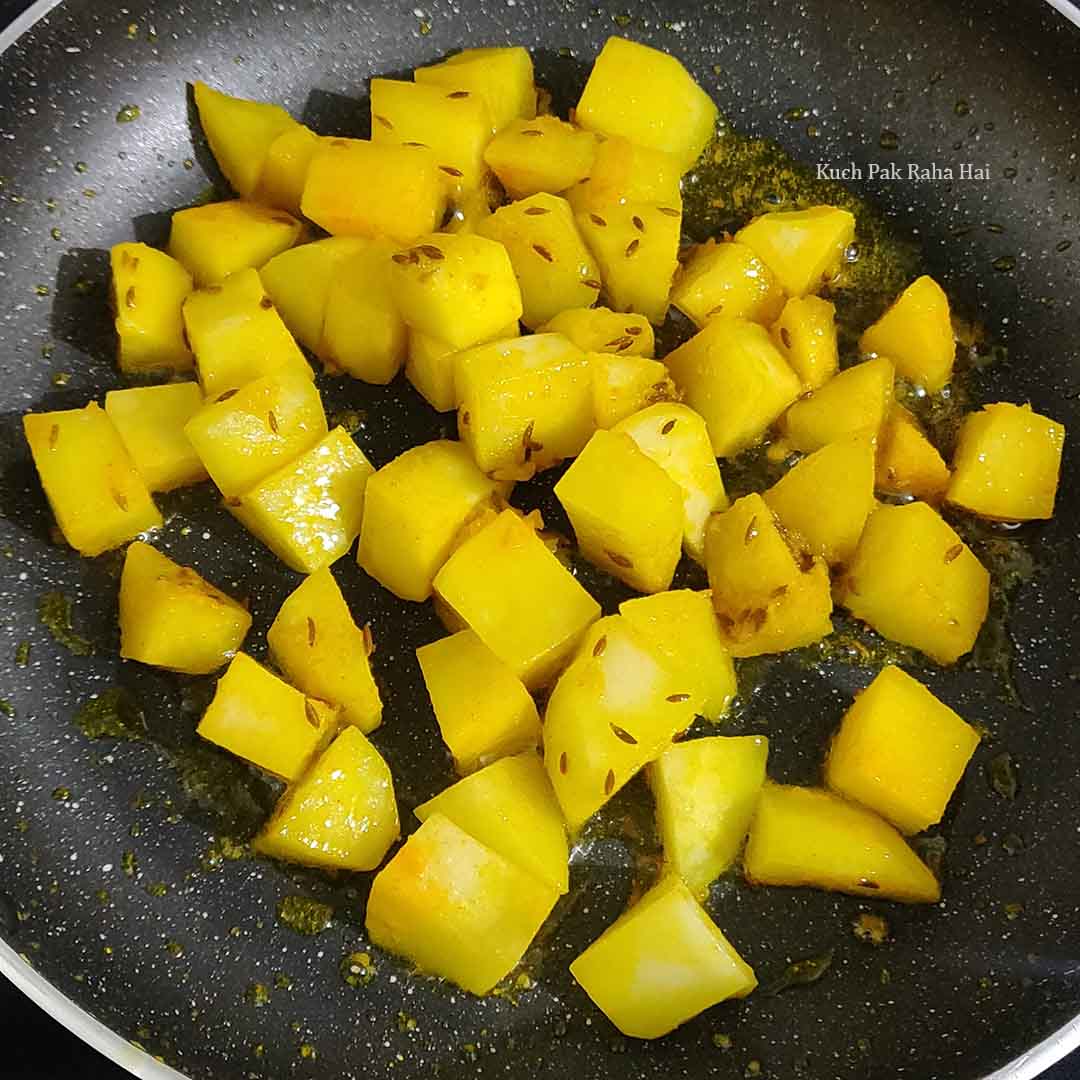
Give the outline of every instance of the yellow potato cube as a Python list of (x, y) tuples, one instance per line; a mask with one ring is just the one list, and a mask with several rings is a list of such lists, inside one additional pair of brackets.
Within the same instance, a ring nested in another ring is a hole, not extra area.
[(691, 167), (714, 135), (718, 112), (716, 105), (676, 58), (666, 53), (614, 35), (608, 39), (595, 61), (584, 90), (575, 109), (575, 120), (584, 128), (604, 134), (622, 136), (643, 146), (669, 153), (677, 159), (684, 171)]
[(996, 403), (967, 416), (961, 427), (953, 460), (953, 472), (947, 491), (947, 501), (983, 517), (1005, 521), (1048, 519), (1053, 516), (1065, 435), (1064, 425), (1032, 411), (1030, 405), (1019, 406), (1008, 403)]
[(558, 900), (558, 891), (472, 837), (440, 813), (429, 817), (374, 879), (367, 905), (366, 928), (373, 944), (411, 960), (421, 971), (443, 977), (474, 994), (486, 994), (517, 965)]
[(137, 541), (129, 546), (126, 553), (119, 591), (120, 654), (123, 658), (192, 675), (209, 674), (224, 666), (240, 648), (251, 624), (251, 616), (245, 607), (207, 582), (192, 569), (179, 565), (147, 544)]
[(321, 702), (305, 697), (244, 653), (237, 653), (218, 683), (214, 697), (196, 729), (200, 736), (262, 769), (289, 782), (299, 780), (311, 762), (330, 743), (340, 725), (338, 712)]
[(667, 206), (643, 202), (629, 202), (578, 213), (576, 219), (579, 230), (599, 269), (604, 289), (611, 307), (619, 311), (640, 313), (657, 325), (663, 323), (667, 313), (672, 280), (677, 269), (681, 229), (681, 212)]
[(867, 898), (895, 900), (908, 903), (936, 903), (940, 898), (940, 886), (935, 877), (895, 829), (873, 813), (824, 790), (766, 783), (762, 789), (744, 857), (745, 876), (755, 884), (817, 887)]
[(663, 363), (640, 356), (616, 353), (589, 353), (588, 358), (592, 377), (594, 418), (597, 428), (610, 429), (637, 413), (655, 404), (678, 401), (679, 394)]
[(376, 869), (401, 832), (391, 773), (384, 759), (358, 728), (348, 726), (339, 734), (303, 776), (283, 795), (270, 819), (253, 842), (254, 851), (267, 856), (327, 870), (366, 871)]
[(815, 292), (836, 276), (842, 264), (845, 252), (854, 239), (855, 218), (849, 211), (830, 206), (816, 206), (804, 210), (767, 213), (755, 219), (736, 233), (735, 240), (751, 248), (776, 277), (781, 287), (789, 296), (798, 297)]
[(143, 479), (136, 470), (120, 436), (107, 415), (94, 401), (82, 409), (26, 414), (23, 418), (24, 431), (40, 480), (58, 526), (68, 544), (86, 556), (96, 556), (162, 524), (162, 519)]
[(803, 459), (764, 494), (764, 501), (774, 513), (795, 547), (823, 559), (832, 566), (846, 563), (854, 553), (866, 521), (874, 506), (875, 447), (872, 439), (864, 435), (854, 435), (831, 443)]
[(539, 716), (533, 699), (513, 670), (487, 647), (472, 630), (463, 630), (418, 648), (416, 654), (443, 740), (452, 754), (457, 771), (464, 775), (491, 761), (536, 746), (540, 738)]
[(746, 838), (766, 775), (768, 740), (762, 736), (723, 737), (713, 736), (674, 744), (648, 767), (648, 779), (655, 798), (658, 827), (662, 838), (666, 868), (680, 877), (695, 896), (704, 898), (711, 883), (733, 864)]
[(598, 430), (553, 489), (571, 521), (581, 554), (591, 562), (641, 592), (656, 593), (668, 588), (680, 557), (683, 531), (683, 492), (679, 485), (625, 433)]
[(194, 84), (194, 98), (201, 126), (219, 167), (234, 190), (244, 198), (253, 195), (258, 185), (270, 148), (278, 137), (301, 126), (279, 105), (253, 101), (227, 95), (197, 80)]
[(538, 329), (537, 333), (560, 333), (586, 353), (609, 353), (623, 356), (654, 357), (655, 339), (652, 324), (642, 315), (615, 312), (605, 307), (585, 307), (562, 311)]
[(783, 418), (782, 429), (789, 443), (795, 448), (808, 453), (847, 436), (859, 433), (875, 439), (889, 414), (893, 399), (894, 371), (891, 361), (884, 357), (859, 363), (835, 376), (820, 388), (791, 406)]
[[(444, 412), (456, 409), (459, 403), (455, 384), (456, 356), (461, 350), (438, 339), (432, 338), (415, 331), (407, 331), (408, 353), (405, 365), (406, 377), (414, 387), (436, 411)], [(492, 342), (519, 337), (520, 328), (516, 319), (491, 337)]]
[(111, 291), (115, 313), (114, 323), (118, 338), (117, 362), (121, 371), (132, 373), (167, 370), (182, 372), (192, 369), (193, 357), (184, 336), (181, 307), (193, 287), (192, 278), (185, 267), (165, 253), (140, 243), (124, 243), (113, 246), (110, 253)]
[(443, 815), (474, 838), (564, 895), (569, 888), (568, 847), (565, 822), (541, 760), (533, 749), (503, 758), (451, 786), (418, 807), (414, 812), (422, 823), (435, 813)]
[(303, 215), (333, 235), (359, 235), (388, 238), (400, 243), (410, 243), (438, 227), (446, 207), (447, 189), (442, 174), (426, 152), (419, 148), (409, 148), (357, 139), (332, 139), (323, 142), (310, 161), (301, 203)]
[(570, 965), (570, 972), (594, 1002), (623, 1034), (640, 1039), (659, 1038), (725, 999), (746, 996), (757, 986), (757, 978), (677, 875), (669, 875), (632, 906)]
[(721, 315), (713, 318), (692, 338), (667, 356), (665, 361), (687, 404), (705, 419), (714, 451), (718, 457), (731, 457), (760, 441), (767, 430), (801, 393), (801, 382), (771, 340), (766, 330), (758, 324)]
[(876, 476), (876, 489), (887, 493), (911, 495), (929, 502), (938, 503), (944, 495), (949, 484), (950, 472), (939, 452), (925, 435), (916, 419), (908, 410), (894, 402), (879, 436)]
[(955, 347), (948, 299), (939, 285), (930, 277), (923, 275), (906, 288), (882, 317), (864, 332), (859, 343), (861, 351), (885, 356), (892, 360), (901, 376), (935, 394), (950, 381), (955, 357)]
[(520, 290), (509, 255), (503, 245), (488, 238), (471, 234), (430, 234), (408, 249), (394, 254), (390, 279), (392, 296), (404, 320), (410, 328), (459, 348), (487, 339), (509, 323), (520, 318), (523, 310)]
[(460, 352), (455, 358), (455, 385), (459, 404), (458, 427), (461, 439), (467, 444), (482, 471), (501, 480), (525, 479), (581, 452), (595, 428), (591, 372), (588, 358), (562, 335), (544, 334), (494, 342)]
[(321, 148), (325, 140), (303, 125), (299, 125), (282, 133), (270, 144), (254, 198), (261, 203), (284, 210), (295, 216), (300, 216), (302, 198), (311, 162), (314, 156)]
[(203, 406), (203, 397), (197, 384), (188, 382), (132, 388), (107, 392), (104, 409), (120, 437), (135, 467), (151, 491), (167, 491), (205, 481), (208, 475), (184, 432), (185, 425)]
[(308, 576), (285, 600), (267, 634), (268, 645), (275, 664), (304, 693), (339, 707), (344, 721), (368, 733), (381, 723), (382, 703), (370, 666), (370, 654), (373, 647), (369, 629), (361, 630), (357, 625), (329, 568), (323, 568)]
[(312, 447), (327, 434), (327, 422), (320, 397), (309, 375), (282, 372), (257, 379), (236, 390), (230, 390), (196, 414), (183, 429), (214, 482), (227, 499), (242, 495), (279, 468)]
[(970, 650), (985, 619), (989, 600), (989, 574), (953, 529), (928, 504), (915, 502), (899, 506), (881, 506), (870, 515), (857, 549), (839, 589), (839, 602), (883, 636), (917, 648), (941, 664), (951, 664)]
[(728, 711), (737, 693), (736, 675), (732, 660), (720, 631), (709, 591), (697, 591), (682, 589), (627, 600), (620, 604), (619, 613), (641, 641), (663, 660), (691, 696), (690, 702), (695, 713), (712, 722), (720, 720)]
[(533, 527), (508, 508), (458, 548), (435, 577), (434, 588), (438, 596), (531, 690), (551, 683), (571, 655), (585, 630), (601, 614), (599, 605), (535, 533)]
[(415, 82), (439, 86), (450, 91), (466, 90), (482, 98), (486, 103), (494, 131), (500, 131), (517, 118), (529, 119), (536, 115), (536, 91), (531, 57), (525, 48), (519, 46), (464, 49), (440, 63), (414, 69)]
[(907, 834), (914, 834), (938, 823), (980, 740), (977, 732), (924, 686), (896, 666), (886, 666), (848, 710), (833, 741), (825, 767), (826, 784), (841, 795), (880, 814)]
[(559, 193), (586, 178), (592, 167), (597, 145), (597, 137), (553, 116), (541, 116), (534, 119), (518, 119), (510, 122), (488, 145), (484, 153), (484, 160), (500, 181), (511, 199), (523, 199), (540, 192)]
[(670, 302), (701, 328), (711, 318), (719, 314), (746, 319), (768, 325), (777, 318), (784, 304), (784, 294), (772, 273), (749, 247), (734, 241), (716, 242), (712, 240), (691, 250), (689, 259), (677, 275)]
[(728, 500), (704, 420), (689, 407), (676, 403), (664, 403), (649, 406), (614, 425), (613, 430), (629, 435), (643, 452), (660, 466), (681, 489), (683, 504), (683, 546), (688, 555), (700, 563), (704, 563), (706, 523), (711, 513), (728, 508)]
[(609, 137), (598, 142), (589, 176), (566, 192), (565, 196), (577, 213), (602, 212), (611, 206), (637, 202), (654, 203), (673, 217), (682, 210), (681, 179), (682, 169), (679, 161), (670, 154), (644, 147), (620, 137)]
[(455, 537), (466, 520), (495, 498), (497, 486), (478, 469), (464, 443), (440, 440), (410, 448), (377, 471), (368, 481), (358, 553), (360, 567), (400, 598), (421, 602), (431, 594), (433, 579), (450, 555)]
[(253, 488), (227, 503), (230, 512), (291, 569), (311, 575), (346, 554), (360, 532), (366, 483), (375, 468), (343, 428), (336, 428), (308, 450), (257, 483)]
[(230, 200), (197, 206), (174, 212), (167, 252), (190, 272), (197, 286), (218, 284), (231, 274), (244, 269), (260, 267), (276, 255), (294, 245), (300, 237), (301, 223), (288, 213), (241, 200)]
[(545, 766), (570, 829), (573, 834), (642, 768), (669, 747), (674, 737), (692, 725), (696, 710), (691, 684), (665, 662), (664, 656), (621, 615), (604, 617), (589, 628), (571, 664), (561, 675), (548, 700), (543, 729)]
[(215, 399), (258, 378), (278, 373), (289, 373), (312, 379), (311, 368), (265, 290), (259, 272), (247, 268), (232, 275), (220, 285), (213, 285), (193, 292), (183, 306), (184, 321), (197, 361), (200, 382), (207, 399)]
[(832, 378), (838, 370), (838, 351), (835, 306), (822, 298), (812, 295), (788, 299), (771, 329), (773, 339), (801, 381), (805, 390), (815, 390)]
[(778, 653), (811, 645), (828, 636), (833, 630), (831, 619), (833, 602), (829, 570), (824, 562), (816, 561), (794, 580), (787, 590), (766, 607), (756, 609), (741, 619), (718, 614), (722, 632), (732, 657), (743, 658)]

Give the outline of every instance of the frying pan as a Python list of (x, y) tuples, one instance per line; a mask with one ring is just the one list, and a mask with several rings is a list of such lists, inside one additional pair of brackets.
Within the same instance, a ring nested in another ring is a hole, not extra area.
[[(741, 1077), (894, 1078), (1031, 1077), (1080, 1042), (1079, 667), (1071, 642), (1080, 613), (1076, 439), (1067, 446), (1057, 519), (1019, 532), (1034, 564), (1010, 595), (1011, 670), (970, 663), (920, 672), (936, 693), (987, 732), (946, 822), (945, 900), (933, 909), (909, 909), (806, 890), (751, 890), (733, 875), (714, 888), (709, 910), (768, 985), (793, 961), (833, 950), (832, 966), (818, 983), (720, 1006), (652, 1045), (621, 1039), (567, 975), (569, 960), (624, 908), (634, 881), (656, 863), (644, 792), (633, 788), (575, 854), (572, 891), (525, 962), (536, 987), (479, 1000), (418, 976), (366, 944), (362, 924), (368, 877), (333, 878), (246, 857), (223, 858), (220, 837), (244, 840), (277, 794), (268, 782), (193, 738), (195, 720), (213, 682), (177, 679), (116, 660), (117, 556), (85, 561), (59, 545), (18, 429), (24, 410), (73, 407), (117, 384), (106, 308), (106, 249), (124, 238), (163, 241), (169, 209), (193, 202), (217, 174), (191, 127), (183, 84), (198, 77), (240, 95), (279, 100), (319, 131), (365, 134), (365, 80), (480, 43), (525, 43), (561, 109), (573, 103), (600, 43), (614, 31), (676, 53), (714, 95), (732, 122), (810, 162), (986, 164), (989, 181), (853, 183), (921, 245), (924, 265), (997, 344), (996, 361), (970, 376), (975, 399), (1027, 401), (1080, 432), (1080, 181), (1080, 35), (1048, 5), (987, 0), (788, 4), (573, 0), (542, 6), (507, 0), (387, 0), (380, 3), (130, 2), (126, 8), (68, 0), (35, 5), (0, 56), (0, 604), (0, 691), (12, 714), (0, 716), (0, 923), (3, 971), (97, 1045), (143, 1076), (168, 1074), (125, 1042), (132, 1039), (190, 1078), (317, 1076)], [(393, 767), (404, 823), (416, 805), (452, 780), (412, 652), (442, 632), (429, 607), (397, 602), (344, 558), (334, 569), (352, 607), (373, 624), (388, 715), (374, 739)], [(774, 659), (742, 674), (754, 688), (727, 730), (770, 734), (777, 779), (813, 783), (824, 747), (851, 694), (873, 676), (868, 666)], [(252, 604), (256, 656), (277, 606), (297, 582), (202, 491), (171, 497), (162, 548)], [(401, 380), (388, 388), (324, 382), (328, 411), (352, 410), (357, 440), (377, 465), (448, 428)], [(73, 717), (90, 698), (119, 688), (144, 737), (88, 739)], [(317, 937), (303, 937), (277, 919), (278, 903), (295, 894), (332, 904), (335, 920)], [(73, 626), (94, 651), (61, 645), (37, 618), (41, 596), (53, 592), (71, 600)], [(877, 949), (854, 939), (851, 919), (867, 907), (887, 915), (893, 940)], [(1000, 753), (1011, 754), (1019, 784), (1012, 800), (994, 791), (987, 770)], [(565, 531), (549, 482), (523, 486), (521, 496)], [(342, 978), (342, 958), (366, 950), (375, 968), (372, 980)], [(623, 594), (595, 574), (586, 580), (610, 610)], [(136, 122), (115, 120), (128, 105), (140, 107)]]

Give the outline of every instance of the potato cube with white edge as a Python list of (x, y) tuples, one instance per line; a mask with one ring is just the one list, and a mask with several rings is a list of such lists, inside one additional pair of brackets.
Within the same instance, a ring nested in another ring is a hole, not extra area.
[(474, 838), (442, 814), (432, 813), (373, 880), (364, 921), (371, 941), (378, 947), (411, 960), (421, 971), (447, 979), (471, 993), (485, 995), (518, 964), (560, 896), (557, 890)]
[(464, 775), (506, 754), (514, 754), (538, 744), (540, 737), (540, 721), (534, 701), (514, 671), (488, 648), (472, 630), (466, 629), (416, 649), (416, 654), (442, 737), (452, 755), (458, 772)]
[(586, 353), (606, 353), (653, 358), (655, 346), (655, 336), (651, 323), (643, 315), (615, 312), (606, 307), (598, 306), (563, 310), (538, 329), (537, 333), (561, 333)]
[(676, 874), (666, 876), (631, 907), (571, 964), (570, 972), (594, 1002), (625, 1036), (643, 1039), (659, 1038), (725, 999), (746, 996), (757, 986), (756, 976)]
[(801, 381), (805, 390), (815, 390), (836, 374), (839, 365), (835, 305), (821, 297), (809, 296), (789, 298), (771, 328), (773, 339)]
[(435, 813), (442, 814), (476, 839), (564, 894), (568, 891), (569, 883), (567, 834), (561, 811), (539, 756), (533, 749), (499, 760), (446, 789), (417, 808), (415, 814), (422, 823)]
[(648, 778), (656, 801), (657, 819), (667, 868), (682, 878), (688, 888), (698, 897), (704, 897), (711, 882), (734, 863), (749, 829), (766, 774), (768, 742), (764, 736), (725, 737), (715, 736), (675, 743), (648, 767)]
[(640, 591), (654, 593), (669, 587), (680, 556), (683, 532), (683, 492), (676, 482), (625, 433), (598, 430), (553, 490), (571, 521), (580, 551), (588, 560)]
[(552, 683), (577, 646), (588, 626), (600, 616), (600, 606), (554, 555), (529, 523), (508, 508), (459, 546), (435, 577), (434, 590), (443, 603), (513, 670), (530, 690)]
[(382, 703), (372, 672), (370, 658), (375, 646), (369, 625), (358, 626), (329, 568), (324, 568), (305, 578), (283, 603), (267, 634), (267, 641), (275, 664), (303, 692), (340, 708), (343, 720), (368, 734), (381, 723)]
[(409, 449), (374, 473), (366, 485), (358, 554), (359, 565), (382, 585), (401, 598), (421, 602), (431, 594), (433, 579), (450, 555), (455, 537), (470, 516), (494, 499), (499, 487), (479, 470), (464, 443), (438, 440)]
[(540, 192), (559, 193), (569, 188), (589, 175), (596, 151), (597, 139), (593, 133), (582, 130), (554, 116), (542, 116), (532, 119), (516, 119), (509, 124), (486, 146), (483, 159), (496, 175), (511, 199), (523, 199)]
[(759, 442), (769, 428), (802, 392), (801, 382), (761, 325), (745, 320), (718, 315), (709, 320), (704, 328), (664, 359), (687, 404), (705, 420), (716, 457), (731, 457)]
[(679, 394), (663, 363), (641, 356), (611, 352), (596, 352), (588, 354), (593, 386), (594, 417), (598, 429), (611, 429), (627, 418), (657, 403), (678, 400)]
[[(443, 412), (455, 410), (458, 405), (458, 399), (455, 376), (456, 356), (461, 350), (441, 340), (429, 337), (416, 331), (407, 331), (407, 355), (405, 363), (405, 376), (413, 386), (436, 411)], [(520, 327), (516, 320), (499, 330), (490, 340), (497, 341), (520, 337)]]
[(289, 782), (299, 780), (311, 762), (331, 741), (339, 728), (339, 714), (337, 710), (296, 690), (244, 653), (238, 653), (218, 682), (216, 692), (196, 730), (200, 736), (258, 767)]
[(777, 318), (784, 304), (784, 294), (772, 273), (749, 247), (734, 241), (718, 242), (711, 240), (694, 248), (677, 276), (670, 301), (700, 328), (711, 318), (720, 314), (747, 319), (767, 325)]
[(683, 500), (683, 545), (688, 555), (700, 563), (704, 562), (706, 525), (709, 515), (728, 506), (728, 500), (704, 420), (689, 407), (673, 402), (652, 405), (622, 420), (613, 427), (614, 431), (629, 435), (643, 452), (660, 466), (681, 489)]
[(382, 756), (357, 727), (345, 727), (303, 776), (283, 794), (272, 816), (252, 843), (256, 853), (325, 870), (366, 871), (376, 869), (401, 832), (391, 772)]

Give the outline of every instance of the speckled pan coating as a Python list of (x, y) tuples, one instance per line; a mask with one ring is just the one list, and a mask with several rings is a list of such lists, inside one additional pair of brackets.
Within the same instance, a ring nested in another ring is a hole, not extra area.
[[(344, 955), (363, 949), (364, 876), (342, 883), (248, 858), (203, 868), (220, 817), (187, 795), (164, 747), (190, 745), (195, 717), (175, 681), (115, 660), (116, 558), (87, 562), (49, 541), (50, 519), (19, 433), (23, 410), (74, 406), (116, 384), (106, 308), (106, 248), (124, 238), (162, 241), (167, 209), (197, 198), (213, 168), (203, 147), (192, 148), (184, 81), (200, 77), (237, 94), (278, 99), (322, 131), (365, 133), (365, 81), (476, 43), (526, 43), (561, 107), (573, 102), (592, 54), (608, 34), (620, 31), (680, 55), (742, 129), (773, 137), (799, 157), (832, 162), (987, 163), (992, 181), (881, 185), (877, 200), (924, 243), (927, 269), (1008, 348), (1008, 358), (979, 377), (980, 396), (1030, 401), (1080, 432), (1080, 312), (1075, 284), (1080, 263), (1080, 71), (1077, 32), (1046, 6), (992, 2), (736, 3), (434, 3), (129, 3), (127, 8), (75, 0), (56, 7), (0, 59), (0, 693), (16, 712), (0, 719), (0, 930), (68, 996), (192, 1077), (707, 1077), (740, 1077), (755, 1059), (766, 1076), (860, 1079), (978, 1077), (1011, 1059), (1080, 1011), (1080, 784), (1080, 666), (1071, 642), (1079, 614), (1077, 445), (1069, 442), (1058, 519), (1028, 530), (1041, 573), (1018, 593), (1013, 622), (1021, 706), (1003, 703), (994, 675), (965, 669), (929, 677), (940, 696), (992, 732), (968, 775), (950, 833), (945, 901), (935, 910), (885, 906), (895, 941), (876, 952), (849, 933), (859, 901), (806, 891), (753, 891), (732, 880), (716, 889), (710, 910), (766, 983), (793, 960), (836, 947), (834, 967), (816, 986), (717, 1008), (659, 1044), (638, 1046), (618, 1037), (567, 976), (567, 963), (625, 904), (633, 856), (619, 838), (598, 839), (579, 853), (561, 920), (528, 965), (537, 988), (482, 1002), (408, 974), (398, 962), (374, 951), (375, 979), (354, 989), (338, 973)], [(441, 632), (428, 608), (394, 603), (345, 558), (336, 569), (351, 604), (373, 623), (388, 713), (375, 740), (392, 763), (404, 816), (451, 779), (412, 653)], [(773, 774), (809, 782), (849, 694), (873, 673), (832, 664), (813, 674), (777, 661), (732, 729), (773, 735)], [(277, 605), (296, 582), (225, 514), (198, 497), (178, 500), (161, 545), (223, 587), (251, 598), (256, 652)], [(349, 382), (326, 385), (329, 407), (365, 410), (357, 439), (376, 464), (447, 429), (402, 382), (384, 390)], [(87, 742), (71, 718), (91, 693), (119, 683), (137, 693), (156, 742)], [(36, 620), (37, 597), (54, 588), (74, 598), (76, 623), (99, 647), (83, 659), (58, 646)], [(274, 918), (281, 897), (299, 893), (332, 901), (337, 919), (318, 939), (300, 937)], [(1005, 749), (1019, 762), (1020, 793), (1012, 804), (991, 793), (985, 763)], [(265, 784), (249, 782), (253, 816), (273, 795)], [(546, 483), (528, 494), (560, 524)], [(1009, 832), (1025, 840), (1019, 855), (1001, 847)], [(28, 666), (13, 663), (21, 641), (31, 642)], [(116, 123), (127, 105), (140, 106), (136, 122)], [(265, 1005), (252, 1001), (255, 982), (270, 989)]]

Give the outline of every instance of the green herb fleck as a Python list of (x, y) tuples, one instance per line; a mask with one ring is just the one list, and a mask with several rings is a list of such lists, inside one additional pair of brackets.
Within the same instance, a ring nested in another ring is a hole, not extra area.
[(333, 413), (329, 416), (328, 421), (331, 428), (338, 426), (343, 427), (349, 435), (353, 435), (362, 427), (366, 419), (366, 412), (349, 409), (344, 409)]
[(317, 1052), (314, 1046), (305, 1042), (299, 1048), (299, 1053), (301, 1058), (307, 1060), (314, 1060), (317, 1056)]
[(131, 694), (123, 688), (113, 686), (83, 704), (75, 715), (75, 722), (88, 739), (109, 738), (139, 740), (145, 732), (143, 714)]
[(39, 620), (50, 632), (56, 641), (77, 656), (88, 656), (94, 652), (93, 643), (73, 631), (71, 617), (72, 606), (70, 600), (58, 591), (50, 591), (41, 596), (38, 607)]
[(139, 106), (130, 104), (122, 107), (116, 114), (116, 123), (129, 123), (138, 119), (141, 114), (141, 110)]
[(10, 701), (0, 697), (0, 714), (1, 714), (8, 718), (14, 718), (16, 714), (16, 710)]
[(866, 911), (857, 915), (853, 921), (853, 934), (860, 940), (876, 946), (884, 944), (889, 938), (889, 925), (884, 917)]
[(832, 965), (834, 950), (830, 949), (818, 955), (791, 963), (781, 975), (764, 989), (764, 993), (769, 996), (778, 994), (793, 987), (812, 984), (820, 979)]
[(945, 858), (947, 851), (947, 842), (944, 836), (923, 836), (915, 839), (912, 844), (917, 852), (935, 876), (940, 881), (943, 875)]
[(313, 936), (328, 928), (333, 916), (333, 906), (302, 896), (292, 895), (284, 898), (279, 904), (278, 913), (279, 920), (298, 933)]
[(377, 972), (370, 955), (366, 952), (354, 952), (347, 955), (341, 963), (341, 974), (347, 984), (354, 988), (365, 986), (373, 980)]
[(1014, 856), (1023, 851), (1025, 844), (1022, 837), (1018, 834), (1014, 832), (1009, 832), (1002, 840), (1002, 847), (1008, 855)]
[(182, 945), (175, 941), (167, 941), (165, 947), (166, 949), (173, 958), (178, 958), (184, 954), (184, 949)]
[(60, 388), (66, 386), (70, 381), (70, 374), (66, 372), (57, 372), (52, 375), (51, 380), (52, 386)]
[(1014, 760), (1009, 752), (1002, 752), (991, 759), (988, 765), (988, 769), (991, 786), (996, 793), (1007, 800), (1014, 800), (1018, 792), (1018, 783)]
[(410, 1033), (415, 1031), (418, 1026), (417, 1020), (403, 1011), (399, 1011), (396, 1020), (396, 1026), (399, 1033)]
[(47, 297), (50, 295), (51, 291), (50, 287), (45, 284), (37, 284), (35, 287), (35, 294), (40, 297)]
[(103, 888), (96, 891), (96, 899), (104, 906), (109, 904), (111, 900), (110, 892)]
[(256, 982), (251, 984), (246, 988), (244, 996), (247, 1002), (255, 1007), (263, 1007), (269, 1003), (271, 996), (269, 987), (262, 983)]
[(52, 798), (57, 801), (65, 802), (71, 800), (71, 790), (63, 785), (54, 789), (52, 793)]
[(227, 861), (235, 861), (245, 858), (249, 853), (248, 846), (227, 836), (222, 835), (215, 837), (210, 847), (201, 860), (201, 865), (204, 870), (212, 870), (217, 869)]
[(1013, 902), (1004, 904), (1004, 911), (1007, 919), (1013, 921), (1019, 918), (1024, 913), (1024, 904), (1016, 902)]
[(89, 167), (85, 161), (76, 161), (74, 168), (77, 173), (84, 174), (88, 171)]
[(290, 977), (283, 973), (276, 973), (274, 977), (274, 985), (277, 990), (289, 990), (292, 986), (292, 981)]
[(748, 1063), (744, 1072), (744, 1076), (748, 1078), (754, 1078), (759, 1077), (762, 1073), (762, 1066), (760, 1061), (756, 1059), (752, 1059)]
[(169, 888), (167, 884), (163, 882), (156, 882), (146, 886), (145, 890), (151, 897), (159, 898), (167, 895)]
[(730, 1050), (733, 1046), (733, 1040), (729, 1034), (717, 1032), (712, 1035), (711, 1040), (715, 1048), (723, 1050)]
[(426, 19), (423, 19), (419, 21), (418, 29), (420, 36), (428, 36), (432, 31), (432, 23)]
[(128, 879), (134, 879), (138, 871), (136, 854), (129, 850), (122, 853), (120, 864), (123, 872)]
[(14, 658), (15, 664), (20, 667), (26, 667), (30, 659), (31, 646), (29, 642), (24, 640), (17, 645)]

